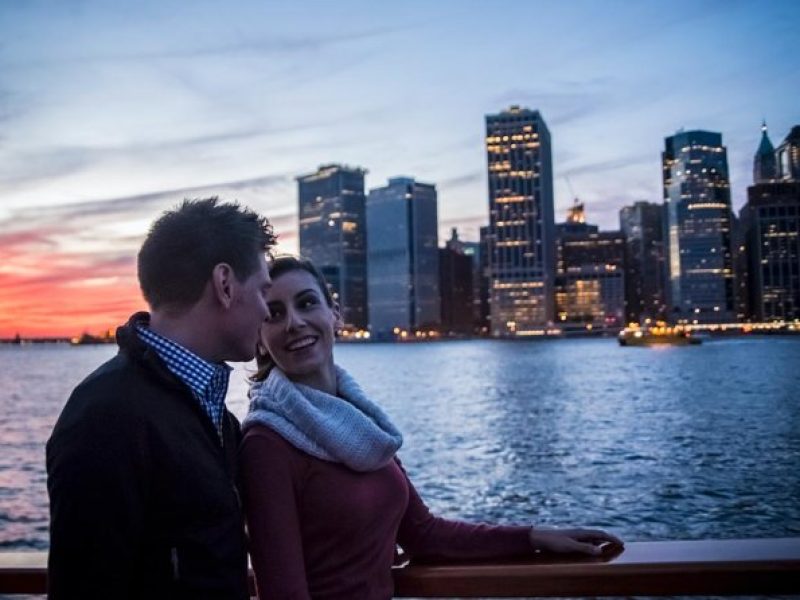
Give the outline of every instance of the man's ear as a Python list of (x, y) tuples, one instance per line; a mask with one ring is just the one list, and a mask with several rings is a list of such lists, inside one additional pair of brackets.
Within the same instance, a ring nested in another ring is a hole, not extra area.
[(233, 302), (235, 283), (235, 275), (231, 266), (226, 263), (219, 263), (212, 270), (211, 284), (215, 299), (226, 309), (231, 307)]

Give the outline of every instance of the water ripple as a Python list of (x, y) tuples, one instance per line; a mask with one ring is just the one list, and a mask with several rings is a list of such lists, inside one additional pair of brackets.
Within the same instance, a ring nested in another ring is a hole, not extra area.
[[(800, 340), (784, 338), (712, 340), (698, 347), (649, 350), (620, 348), (611, 340), (569, 340), (552, 343), (485, 341), (398, 345), (345, 345), (337, 348), (337, 359), (390, 414), (406, 436), (399, 457), (433, 511), (448, 517), (509, 523), (581, 524), (608, 528), (630, 540), (792, 536), (800, 535), (800, 371)], [(47, 548), (47, 510), (43, 445), (72, 387), (88, 372), (115, 353), (111, 347), (0, 347), (0, 548)], [(232, 375), (228, 405), (241, 417), (246, 409), (246, 377), (251, 366), (237, 365)]]

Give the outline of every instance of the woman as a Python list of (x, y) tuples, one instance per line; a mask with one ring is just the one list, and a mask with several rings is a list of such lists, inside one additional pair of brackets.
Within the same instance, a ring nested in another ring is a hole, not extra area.
[(250, 411), (242, 426), (245, 432), (240, 452), (243, 499), (248, 522), (252, 560), (260, 599), (343, 599), (384, 600), (392, 596), (391, 568), (398, 544), (412, 559), (502, 558), (544, 552), (576, 552), (599, 555), (601, 543), (622, 544), (618, 538), (598, 530), (547, 530), (524, 527), (478, 525), (440, 519), (430, 514), (395, 456), (403, 438), (382, 410), (372, 403), (347, 373), (333, 363), (333, 347), (336, 331), (342, 324), (339, 311), (320, 272), (307, 260), (286, 256), (276, 258), (269, 270), (273, 283), (266, 296), (270, 316), (262, 326), (258, 357), (259, 369), (253, 379)]

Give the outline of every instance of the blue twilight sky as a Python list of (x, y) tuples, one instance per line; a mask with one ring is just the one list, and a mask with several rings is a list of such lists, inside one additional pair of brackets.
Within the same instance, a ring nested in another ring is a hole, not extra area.
[[(15, 243), (11, 259), (58, 251), (85, 257), (134, 251), (150, 220), (182, 197), (212, 193), (239, 199), (273, 217), (288, 250), (296, 248), (296, 177), (324, 163), (339, 162), (368, 168), (367, 187), (379, 186), (390, 176), (407, 175), (438, 185), (440, 232), (458, 224), (467, 239), (477, 239), (477, 227), (487, 221), (484, 115), (517, 103), (541, 111), (552, 133), (557, 221), (572, 200), (568, 184), (587, 205), (587, 218), (605, 228), (617, 228), (619, 207), (638, 199), (661, 201), (660, 153), (664, 138), (682, 127), (720, 131), (728, 148), (734, 207), (743, 204), (764, 117), (776, 146), (800, 119), (800, 62), (797, 51), (800, 1), (672, 1), (366, 2), (180, 2), (141, 0), (134, 2), (0, 0), (0, 245)], [(20, 270), (36, 268), (30, 259)]]

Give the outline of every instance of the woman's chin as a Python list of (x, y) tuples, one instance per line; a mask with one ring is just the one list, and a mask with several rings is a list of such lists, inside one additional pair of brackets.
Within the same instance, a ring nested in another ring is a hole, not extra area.
[(322, 375), (325, 373), (325, 366), (318, 361), (310, 360), (293, 360), (287, 362), (283, 365), (278, 364), (280, 368), (289, 379), (305, 379)]

